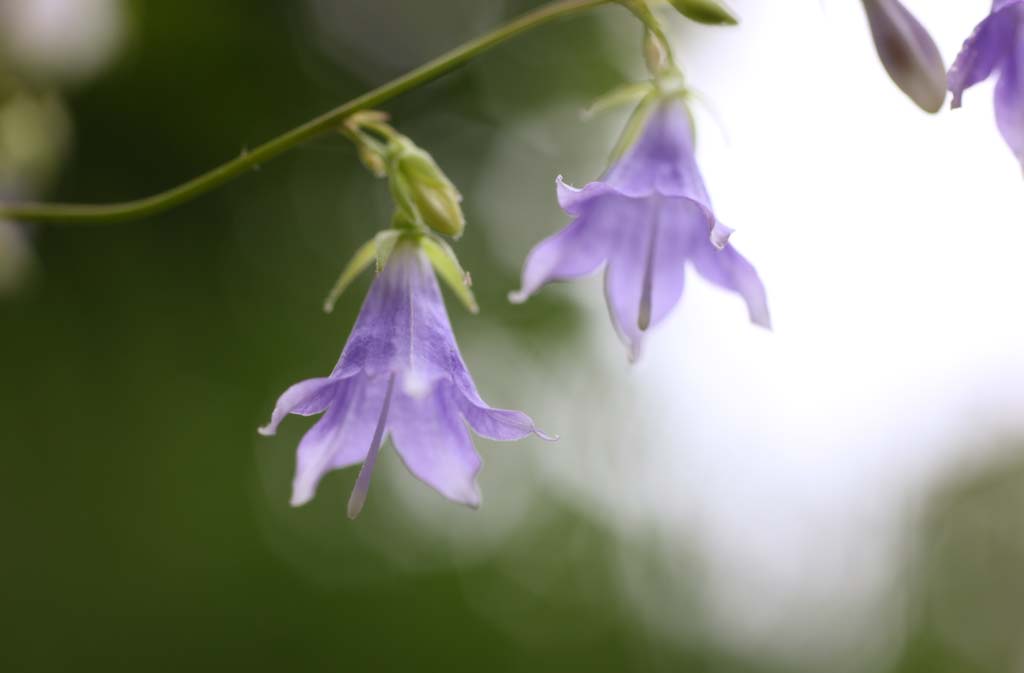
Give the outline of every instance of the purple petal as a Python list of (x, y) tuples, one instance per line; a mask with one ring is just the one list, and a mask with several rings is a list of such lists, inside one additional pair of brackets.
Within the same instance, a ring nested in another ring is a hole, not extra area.
[(711, 204), (694, 156), (693, 134), (689, 113), (684, 103), (679, 98), (669, 98), (660, 103), (648, 119), (640, 138), (609, 171), (602, 181), (627, 196), (644, 197), (655, 194), (693, 199), (710, 210)]
[(387, 382), (384, 378), (370, 379), (360, 375), (340, 382), (337, 388), (337, 395), (325, 414), (303, 437), (297, 450), (297, 460), (291, 504), (297, 506), (308, 502), (313, 496), (320, 480), (326, 472), (363, 462), (370, 450), (375, 428), (384, 404)]
[(770, 329), (771, 323), (764, 286), (753, 266), (730, 245), (720, 251), (698, 236), (693, 244), (692, 259), (698, 272), (707, 280), (725, 289), (735, 292), (741, 296), (746, 303), (750, 319), (755, 324)]
[(1014, 48), (1014, 52), (1003, 65), (995, 91), (995, 108), (997, 124), (1003, 137), (1020, 162), (1024, 167), (1024, 29)]
[(694, 236), (702, 236), (705, 245), (710, 246), (704, 212), (699, 205), (684, 199), (660, 199), (649, 202), (645, 221), (633, 222), (629, 236), (625, 236), (612, 254), (605, 279), (605, 290), (611, 316), (619, 336), (629, 348), (631, 359), (635, 361), (640, 355), (643, 331), (661, 322), (678, 302), (683, 290), (685, 275), (685, 261)]
[(878, 55), (890, 77), (920, 108), (933, 113), (940, 110), (945, 99), (946, 85), (945, 69), (940, 52), (929, 34), (911, 13), (898, 0), (863, 0)]
[(481, 461), (473, 446), (459, 410), (452, 399), (452, 391), (449, 386), (437, 385), (428, 395), (421, 397), (411, 396), (399, 390), (395, 392), (389, 425), (396, 450), (411, 473), (449, 499), (477, 508), (480, 503), (480, 492), (475, 478), (481, 467)]
[(459, 389), (453, 391), (455, 403), (463, 417), (478, 436), (497, 441), (514, 441), (533, 434), (550, 441), (556, 438), (537, 429), (532, 419), (521, 411), (492, 408), (481, 399), (474, 389), (469, 395)]
[(275, 406), (270, 423), (258, 429), (259, 433), (265, 436), (274, 435), (279, 424), (288, 414), (313, 415), (323, 412), (331, 402), (335, 394), (335, 380), (330, 378), (315, 378), (302, 381), (289, 387), (279, 398)]
[(952, 108), (961, 107), (963, 91), (988, 78), (1008, 57), (1012, 48), (1024, 8), (1024, 0), (1010, 0), (995, 5), (991, 14), (977, 26), (972, 34), (965, 42), (948, 75), (948, 86), (953, 95)]
[[(566, 228), (536, 245), (528, 256), (523, 269), (521, 289), (509, 295), (510, 302), (522, 303), (546, 283), (577, 278), (593, 272), (607, 259), (623, 229), (623, 223), (632, 221), (643, 210), (643, 205), (635, 200), (619, 196), (613, 192), (587, 199), (585, 206), (573, 207), (571, 212), (578, 216)], [(559, 182), (560, 193), (565, 187)]]
[(451, 367), (461, 363), (439, 287), (429, 262), (420, 248), (408, 242), (400, 242), (373, 284), (332, 377), (345, 377), (361, 370), (371, 377), (393, 373), (400, 374), (399, 384), (406, 391), (424, 395), (437, 380), (448, 378)]

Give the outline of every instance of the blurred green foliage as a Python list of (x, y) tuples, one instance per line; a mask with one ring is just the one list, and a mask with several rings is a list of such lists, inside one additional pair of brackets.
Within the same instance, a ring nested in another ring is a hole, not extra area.
[[(497, 474), (489, 464), (485, 496), (519, 511), (519, 520), (488, 504), (476, 513), (445, 504), (440, 535), (397, 503), (391, 480), (411, 480), (388, 451), (362, 518), (348, 522), (343, 507), (355, 470), (329, 475), (312, 505), (296, 510), (287, 506), (294, 447), (307, 423), (294, 418), (273, 441), (256, 437), (280, 390), (298, 379), (327, 373), (339, 353), (370, 278), (361, 277), (328, 318), (319, 306), (346, 258), (390, 218), (386, 186), (365, 173), (346, 140), (321, 138), (184, 208), (152, 220), (107, 227), (35, 229), (41, 271), (27, 292), (0, 305), (0, 523), (3, 529), (0, 671), (320, 670), (627, 671), (772, 671), (770, 662), (737, 660), (714, 645), (703, 625), (698, 591), (684, 592), (679, 638), (654, 633), (623, 603), (621, 555), (630, 555), (633, 570), (658, 577), (643, 530), (626, 543), (554, 493), (515, 487), (535, 480), (528, 467)], [(449, 309), (461, 342), (479, 356), (468, 362), (480, 381), (504, 381), (506, 352), (488, 339), (497, 331), (539, 350), (574, 353), (574, 367), (598, 372), (580, 346), (580, 313), (566, 295), (552, 289), (516, 308), (504, 301), (530, 244), (565, 221), (553, 200), (555, 174), (593, 175), (615, 139), (595, 126), (584, 132), (555, 124), (561, 109), (577, 109), (622, 81), (636, 45), (612, 45), (593, 16), (544, 27), (387, 106), (397, 127), (431, 152), (466, 197), (467, 232), (457, 250), (472, 275), (482, 315), (471, 318), (449, 296)], [(90, 202), (127, 199), (165, 189), (379, 83), (323, 55), (301, 2), (289, 1), (129, 2), (131, 39), (113, 70), (67, 96), (75, 148), (50, 199)], [(954, 484), (930, 506), (908, 585), (913, 595), (905, 646), (892, 671), (996, 673), (1020, 666), (1024, 469), (1011, 463)], [(537, 387), (559, 385), (549, 371), (530, 371), (504, 387), (480, 386), (487, 399), (526, 409), (544, 423), (547, 410), (530, 406)], [(438, 0), (434, 23), (415, 28), (444, 35), (457, 0)], [(514, 179), (495, 180), (483, 174), (493, 155), (515, 161)], [(536, 3), (493, 1), (494, 14), (517, 14)], [(477, 443), (486, 460), (524, 450)], [(679, 572), (699, 584), (701, 572), (684, 558)], [(384, 45), (409, 38), (398, 31), (374, 36)]]
[[(286, 507), (293, 448), (305, 425), (295, 420), (278, 441), (258, 440), (255, 431), (286, 384), (331, 369), (370, 278), (361, 279), (328, 319), (319, 309), (325, 293), (350, 251), (389, 221), (386, 188), (365, 173), (342, 138), (323, 138), (188, 206), (152, 220), (107, 227), (39, 229), (35, 238), (43, 271), (30, 291), (0, 306), (0, 428), (4, 598), (0, 668), (5, 671), (166, 670), (679, 670), (705, 655), (653, 642), (624, 615), (613, 592), (607, 533), (546, 497), (544, 523), (517, 534), (504, 544), (531, 553), (531, 572), (550, 579), (542, 593), (521, 592), (507, 577), (498, 553), (469, 564), (444, 561), (445, 547), (408, 539), (408, 558), (434, 557), (422, 571), (382, 558), (379, 539), (401, 530), (389, 524), (388, 493), (379, 476), (364, 519), (349, 524), (342, 505), (354, 471), (328, 477), (315, 504), (295, 511)], [(130, 198), (167, 188), (374, 85), (327, 62), (306, 35), (301, 3), (288, 1), (145, 2), (130, 3), (131, 41), (112, 71), (68, 97), (76, 147), (50, 199), (92, 202)], [(610, 50), (586, 49), (601, 37), (594, 20), (586, 18), (541, 29), (388, 106), (400, 128), (430, 149), (464, 191), (473, 192), (474, 167), (503, 129), (480, 99), (481, 86), (500, 90), (505, 114), (539, 114), (558, 98), (577, 105), (618, 81)], [(510, 184), (507, 203), (465, 203), (470, 226), (458, 252), (474, 275), (484, 315), (470, 319), (449, 299), (457, 331), (465, 341), (487, 323), (546, 343), (573, 339), (576, 311), (556, 292), (513, 311), (504, 300), (519, 271), (490, 257), (486, 225), (489, 209), (512, 208), (525, 194)], [(557, 146), (536, 155), (536, 171), (551, 181), (565, 156)], [(444, 3), (438, 3), (437, 24), (423, 30), (444, 30)], [(451, 507), (451, 517), (490, 517)], [(471, 592), (503, 603), (482, 606)], [(506, 623), (486, 617), (494, 611), (511, 616)], [(549, 187), (550, 215), (559, 218)], [(527, 7), (508, 2), (509, 15)], [(523, 233), (520, 253), (533, 242)]]

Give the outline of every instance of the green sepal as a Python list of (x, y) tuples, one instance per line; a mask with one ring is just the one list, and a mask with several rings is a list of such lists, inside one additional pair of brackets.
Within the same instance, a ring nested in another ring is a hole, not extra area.
[(598, 114), (622, 105), (636, 104), (652, 92), (655, 88), (654, 82), (645, 82), (624, 84), (613, 89), (593, 101), (583, 112), (584, 119), (589, 119)]
[(710, 25), (737, 25), (739, 21), (738, 17), (722, 3), (717, 0), (667, 0), (679, 13), (689, 19), (699, 23)]
[(325, 313), (331, 313), (337, 301), (341, 295), (355, 279), (363, 271), (372, 263), (376, 262), (376, 268), (379, 272), (395, 244), (401, 232), (394, 230), (387, 230), (379, 233), (360, 247), (346, 265), (337, 280), (324, 302), (323, 307)]
[(422, 247), (435, 270), (442, 279), (449, 287), (470, 313), (475, 314), (480, 311), (470, 286), (471, 282), (469, 274), (462, 268), (452, 248), (442, 239), (431, 234), (423, 235), (420, 242)]

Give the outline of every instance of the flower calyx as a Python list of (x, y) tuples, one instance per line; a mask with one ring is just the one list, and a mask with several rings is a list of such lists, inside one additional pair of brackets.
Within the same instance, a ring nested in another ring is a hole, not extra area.
[(389, 188), (396, 205), (395, 225), (399, 227), (431, 230), (456, 239), (464, 232), (465, 220), (461, 208), (461, 194), (440, 168), (431, 155), (389, 124), (387, 113), (369, 110), (353, 114), (344, 123), (342, 131), (356, 146), (360, 160), (375, 176), (388, 179)]

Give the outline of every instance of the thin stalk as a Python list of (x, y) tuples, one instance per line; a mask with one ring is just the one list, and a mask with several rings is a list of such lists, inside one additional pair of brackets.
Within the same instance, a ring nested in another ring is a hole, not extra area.
[(154, 215), (190, 201), (297, 146), (323, 133), (336, 130), (347, 117), (358, 111), (377, 107), (397, 96), (438, 78), (466, 63), (487, 50), (518, 35), (558, 18), (580, 13), (616, 0), (556, 0), (454, 49), (406, 74), (341, 105), (183, 184), (151, 196), (131, 201), (107, 204), (42, 203), (0, 203), (0, 217), (27, 222), (74, 224), (99, 224), (138, 219)]

